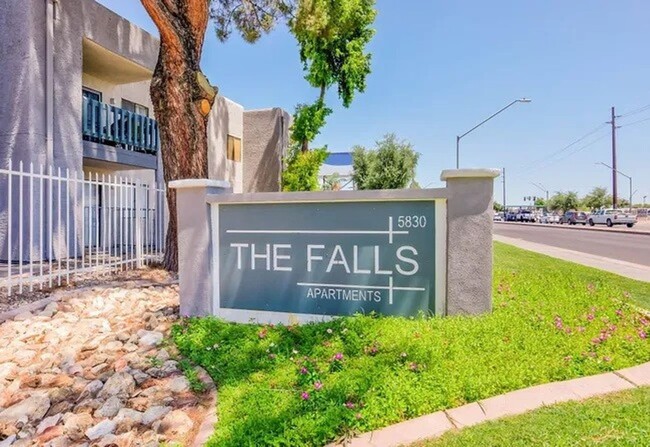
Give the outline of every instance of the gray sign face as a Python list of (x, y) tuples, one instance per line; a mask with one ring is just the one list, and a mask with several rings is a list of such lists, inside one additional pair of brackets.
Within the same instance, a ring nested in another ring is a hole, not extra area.
[(221, 308), (280, 312), (296, 314), (341, 315), (376, 312), (387, 315), (413, 316), (420, 312), (435, 313), (435, 261), (436, 257), (435, 234), (435, 201), (391, 201), (386, 202), (275, 203), (271, 204), (221, 204), (218, 209), (219, 301)]

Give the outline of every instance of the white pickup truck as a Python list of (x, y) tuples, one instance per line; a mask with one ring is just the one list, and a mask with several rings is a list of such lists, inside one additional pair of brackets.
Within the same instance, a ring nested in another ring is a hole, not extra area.
[(591, 227), (597, 224), (603, 224), (609, 227), (616, 225), (625, 225), (630, 228), (636, 224), (637, 220), (636, 216), (625, 212), (619, 209), (603, 209), (596, 211), (588, 216), (588, 222)]

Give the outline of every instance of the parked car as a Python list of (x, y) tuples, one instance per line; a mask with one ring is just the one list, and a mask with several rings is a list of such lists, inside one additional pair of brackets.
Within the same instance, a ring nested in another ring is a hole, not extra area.
[(536, 221), (536, 217), (531, 211), (527, 210), (521, 210), (517, 215), (517, 216), (516, 220), (520, 222), (534, 222)]
[(625, 225), (630, 228), (638, 221), (636, 216), (625, 212), (619, 209), (601, 209), (589, 215), (588, 220), (589, 225), (593, 226), (597, 224), (603, 224), (609, 227), (616, 225)]
[(503, 217), (503, 213), (499, 212), (494, 212), (493, 218), (493, 222), (501, 222), (504, 220)]
[(550, 213), (543, 213), (539, 219), (540, 224), (541, 223), (550, 224), (555, 224), (559, 223), (560, 219), (560, 216), (556, 214)]
[(579, 224), (586, 225), (588, 218), (587, 214), (583, 212), (575, 211), (567, 211), (561, 218), (559, 223), (562, 224), (576, 225)]
[(505, 216), (505, 220), (508, 222), (518, 221), (517, 220), (517, 214), (513, 212), (507, 212)]

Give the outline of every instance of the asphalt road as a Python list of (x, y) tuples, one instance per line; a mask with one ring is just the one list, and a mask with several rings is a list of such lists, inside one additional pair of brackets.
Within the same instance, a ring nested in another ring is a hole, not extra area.
[(516, 225), (504, 223), (494, 223), (494, 233), (499, 235), (586, 253), (599, 256), (616, 259), (646, 266), (650, 266), (650, 236), (617, 232), (578, 230), (536, 226)]

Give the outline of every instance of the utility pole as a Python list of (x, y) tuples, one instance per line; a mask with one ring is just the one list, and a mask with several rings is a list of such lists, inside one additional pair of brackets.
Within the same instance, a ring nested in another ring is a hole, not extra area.
[(609, 122), (612, 127), (612, 192), (613, 208), (617, 208), (617, 172), (616, 149), (616, 121), (615, 108), (613, 105), (611, 108), (611, 122)]
[(502, 169), (502, 173), (503, 195), (503, 206), (504, 214), (507, 210), (506, 205), (506, 174), (505, 167), (503, 167)]

